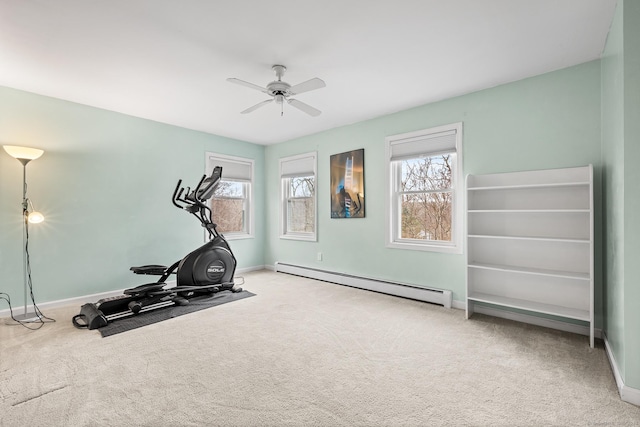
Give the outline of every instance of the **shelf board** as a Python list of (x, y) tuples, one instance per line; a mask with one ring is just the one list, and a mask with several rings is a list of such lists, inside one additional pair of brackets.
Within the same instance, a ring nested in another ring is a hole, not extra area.
[(549, 183), (543, 184), (529, 184), (507, 185), (482, 186), (476, 187), (468, 187), (467, 190), (472, 191), (499, 190), (522, 189), (552, 188), (573, 187), (584, 186), (589, 187), (590, 183), (588, 182), (582, 182), (580, 181), (578, 182)]
[(547, 276), (582, 280), (589, 281), (590, 277), (588, 273), (581, 273), (565, 271), (542, 269), (538, 268), (520, 267), (496, 264), (482, 263), (469, 262), (468, 267), (471, 268), (483, 269), (516, 273)]
[(491, 235), (479, 235), (475, 234), (473, 235), (469, 234), (468, 237), (471, 238), (496, 239), (519, 240), (547, 241), (552, 242), (580, 243), (589, 244), (591, 240), (587, 239), (568, 238), (552, 237), (544, 237), (522, 236), (513, 236)]
[(469, 213), (590, 213), (590, 209), (470, 209), (466, 211)]
[(513, 298), (481, 293), (471, 293), (467, 299), (473, 301), (482, 302), (500, 306), (530, 311), (545, 314), (574, 319), (588, 322), (592, 321), (588, 310), (575, 309), (567, 307), (541, 303)]

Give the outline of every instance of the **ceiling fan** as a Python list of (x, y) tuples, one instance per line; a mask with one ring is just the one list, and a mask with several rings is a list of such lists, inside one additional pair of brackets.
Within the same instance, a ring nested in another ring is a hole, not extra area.
[(286, 67), (282, 65), (273, 65), (272, 68), (276, 74), (277, 80), (270, 82), (265, 88), (236, 78), (228, 78), (227, 81), (258, 90), (272, 97), (273, 98), (261, 102), (241, 112), (241, 114), (246, 114), (274, 101), (281, 106), (281, 115), (283, 115), (283, 105), (285, 101), (290, 105), (314, 117), (320, 115), (321, 111), (311, 106), (296, 99), (289, 97), (313, 90), (325, 87), (326, 85), (324, 81), (318, 78), (311, 79), (293, 86), (283, 81), (282, 77), (286, 71)]

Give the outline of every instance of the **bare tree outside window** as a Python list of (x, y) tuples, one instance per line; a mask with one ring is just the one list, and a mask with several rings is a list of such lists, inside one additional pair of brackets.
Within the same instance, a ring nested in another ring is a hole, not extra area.
[(293, 177), (289, 179), (288, 186), (287, 213), (287, 231), (295, 233), (298, 232), (313, 232), (315, 225), (315, 205), (314, 201), (315, 187), (315, 181), (314, 176), (305, 176), (303, 177)]
[(245, 190), (246, 186), (243, 182), (227, 181), (221, 180), (219, 183), (211, 200), (212, 218), (214, 223), (217, 224), (217, 230), (221, 233), (237, 233), (246, 232), (245, 227), (245, 201), (246, 197)]
[(445, 154), (436, 156), (410, 159), (401, 161), (401, 183), (399, 192), (401, 211), (401, 238), (406, 239), (432, 240), (439, 241), (451, 241), (452, 213), (452, 154)]

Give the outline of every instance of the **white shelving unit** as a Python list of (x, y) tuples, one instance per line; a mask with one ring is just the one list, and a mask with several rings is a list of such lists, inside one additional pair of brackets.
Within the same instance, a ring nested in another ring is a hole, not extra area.
[(554, 320), (573, 319), (589, 325), (590, 345), (594, 346), (593, 272), (593, 169), (590, 165), (583, 167), (467, 176), (467, 319), (473, 314), (476, 303), (482, 303), (539, 314), (554, 316)]

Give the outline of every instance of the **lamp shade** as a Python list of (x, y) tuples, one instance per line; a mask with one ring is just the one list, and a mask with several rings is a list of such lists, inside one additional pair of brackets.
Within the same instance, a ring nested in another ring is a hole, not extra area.
[(25, 147), (17, 146), (3, 145), (4, 150), (11, 156), (17, 159), (22, 160), (33, 160), (39, 158), (44, 152), (43, 150), (34, 148)]

